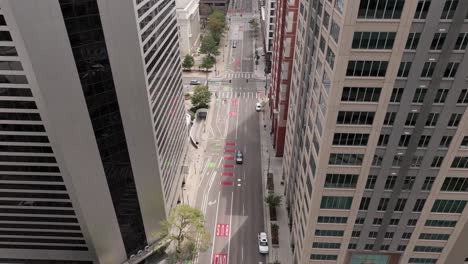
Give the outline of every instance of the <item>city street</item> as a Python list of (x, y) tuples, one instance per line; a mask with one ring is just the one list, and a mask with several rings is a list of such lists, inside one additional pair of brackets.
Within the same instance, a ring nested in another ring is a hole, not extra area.
[[(229, 32), (226, 34), (229, 40), (225, 49), (228, 60), (225, 64), (225, 76), (222, 82), (210, 82), (210, 90), (214, 92), (212, 108), (208, 117), (206, 131), (208, 138), (205, 154), (201, 161), (201, 178), (198, 188), (197, 205), (206, 215), (207, 227), (212, 236), (212, 245), (206, 252), (202, 253), (195, 259), (195, 263), (235, 264), (242, 263), (266, 263), (265, 256), (259, 253), (257, 238), (259, 232), (265, 231), (264, 223), (262, 186), (259, 119), (263, 113), (255, 111), (255, 105), (264, 95), (264, 82), (254, 80), (254, 32), (250, 29), (248, 21), (253, 17), (252, 2), (238, 0), (231, 3), (229, 15)], [(235, 155), (236, 150), (241, 150), (244, 155), (243, 164), (236, 164)], [(236, 48), (231, 44), (236, 41)], [(239, 14), (242, 9), (242, 18)]]

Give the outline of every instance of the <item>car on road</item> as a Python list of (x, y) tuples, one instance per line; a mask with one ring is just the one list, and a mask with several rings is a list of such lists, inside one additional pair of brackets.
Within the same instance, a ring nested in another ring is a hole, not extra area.
[(232, 48), (236, 48), (237, 46), (237, 41), (234, 40), (232, 43)]
[(238, 164), (242, 164), (243, 162), (243, 155), (242, 151), (238, 150), (237, 149), (236, 156), (236, 163)]
[(267, 254), (269, 250), (268, 246), (268, 242), (267, 235), (265, 232), (260, 232), (258, 236), (258, 240), (259, 252), (263, 254)]
[(196, 80), (191, 80), (190, 83), (190, 85), (199, 85), (202, 83), (200, 81)]
[(258, 102), (257, 101), (255, 108), (257, 112), (261, 111), (261, 104)]

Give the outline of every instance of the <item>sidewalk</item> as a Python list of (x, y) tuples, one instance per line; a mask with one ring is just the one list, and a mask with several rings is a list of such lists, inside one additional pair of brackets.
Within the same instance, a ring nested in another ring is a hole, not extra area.
[[(262, 113), (262, 116), (260, 120), (261, 138), (262, 174), (262, 180), (264, 193), (264, 197), (268, 193), (266, 187), (266, 176), (268, 172), (273, 173), (274, 183), (274, 193), (283, 196), (282, 203), (277, 208), (277, 221), (273, 221), (279, 226), (279, 246), (275, 247), (271, 246), (267, 261), (270, 263), (274, 263), (277, 261), (282, 264), (287, 264), (292, 263), (292, 252), (290, 246), (290, 235), (284, 196), (285, 190), (285, 186), (281, 184), (282, 182), (282, 158), (274, 156), (274, 150), (272, 146), (272, 142), (273, 138), (270, 134), (271, 128), (271, 120), (268, 115), (269, 111), (268, 104)], [(265, 203), (264, 206), (265, 227), (271, 242), (271, 222), (269, 218), (269, 212)]]

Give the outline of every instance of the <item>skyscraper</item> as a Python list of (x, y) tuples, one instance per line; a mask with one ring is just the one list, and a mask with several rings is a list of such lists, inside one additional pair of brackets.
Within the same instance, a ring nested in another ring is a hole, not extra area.
[(286, 197), (290, 220), (295, 263), (463, 263), (466, 257), (468, 211), (465, 207), (468, 197), (468, 118), (466, 114), (468, 98), (466, 46), (468, 42), (468, 6), (465, 1), (449, 0), (440, 1), (366, 0), (322, 0), (304, 1), (300, 1), (285, 150), (284, 171), (287, 187)]
[(294, 42), (296, 37), (297, 23), (299, 0), (292, 1), (282, 0), (278, 0), (275, 16), (276, 23), (275, 26), (275, 33), (272, 56), (271, 85), (268, 95), (270, 102), (270, 113), (272, 122), (273, 142), (275, 150), (275, 156), (283, 156), (287, 119), (289, 103), (289, 97), (292, 73), (294, 52), (295, 48)]
[(0, 263), (80, 263), (122, 263), (130, 256), (156, 240), (160, 220), (164, 219), (171, 207), (181, 200), (181, 169), (186, 150), (187, 133), (182, 95), (181, 73), (174, 1), (78, 0), (5, 1), (0, 1), (0, 149)]

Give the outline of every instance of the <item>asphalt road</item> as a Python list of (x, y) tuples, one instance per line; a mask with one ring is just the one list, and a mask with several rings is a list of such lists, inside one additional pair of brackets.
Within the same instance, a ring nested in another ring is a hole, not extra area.
[[(206, 152), (202, 160), (201, 182), (198, 190), (197, 205), (205, 214), (207, 221), (206, 225), (212, 236), (212, 245), (206, 252), (202, 253), (195, 259), (195, 263), (206, 264), (238, 264), (242, 263), (251, 264), (266, 263), (265, 256), (259, 253), (258, 248), (257, 236), (259, 232), (265, 231), (264, 223), (262, 186), (259, 119), (263, 113), (255, 112), (255, 104), (262, 95), (263, 83), (256, 82), (252, 79), (254, 66), (253, 56), (254, 50), (253, 33), (250, 29), (248, 22), (251, 18), (252, 6), (252, 1), (244, 0), (234, 0), (232, 6), (242, 11), (243, 16), (231, 16), (229, 37), (237, 42), (237, 47), (233, 49), (232, 44), (227, 47), (230, 62), (226, 64), (226, 77), (225, 82), (218, 82), (211, 85), (210, 90), (215, 91), (214, 106), (210, 111), (211, 119), (206, 128), (209, 136)], [(241, 150), (244, 154), (244, 162), (240, 166), (235, 163), (235, 150)]]

